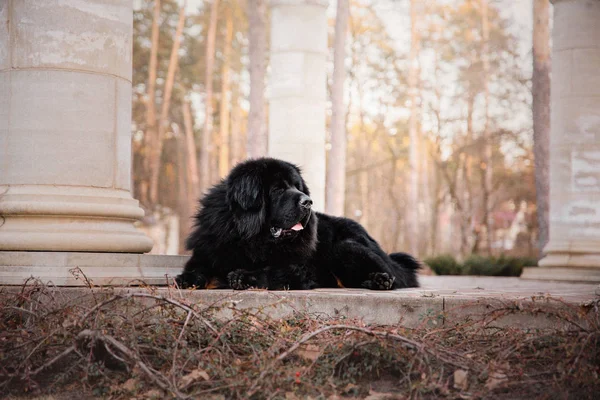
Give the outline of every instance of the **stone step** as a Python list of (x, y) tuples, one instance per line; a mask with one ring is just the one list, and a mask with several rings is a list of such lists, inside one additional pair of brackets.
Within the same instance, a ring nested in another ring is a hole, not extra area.
[[(572, 324), (561, 315), (566, 311), (586, 313), (600, 301), (600, 286), (595, 284), (531, 281), (507, 277), (421, 276), (421, 288), (390, 291), (373, 291), (361, 289), (320, 289), (305, 291), (277, 291), (255, 290), (240, 291), (226, 290), (181, 290), (170, 287), (148, 286), (114, 287), (109, 289), (107, 295), (119, 294), (146, 293), (170, 298), (199, 307), (217, 307), (219, 317), (230, 318), (236, 314), (236, 310), (247, 310), (275, 318), (289, 317), (295, 313), (302, 313), (315, 318), (344, 318), (362, 321), (366, 324), (395, 325), (413, 328), (451, 325), (469, 319), (477, 326), (490, 326), (535, 329), (553, 328), (568, 329)], [(62, 296), (99, 301), (91, 295), (108, 291), (102, 288), (56, 287), (52, 291), (58, 291)], [(19, 286), (5, 287), (0, 290), (19, 290)], [(133, 283), (139, 285), (139, 281)]]

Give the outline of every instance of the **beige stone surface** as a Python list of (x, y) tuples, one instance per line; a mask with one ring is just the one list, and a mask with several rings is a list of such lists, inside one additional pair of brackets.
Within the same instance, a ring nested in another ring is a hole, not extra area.
[[(270, 61), (271, 71), (271, 81), (270, 94), (271, 98), (282, 98), (284, 99), (301, 97), (306, 98), (307, 96), (316, 100), (322, 100), (326, 98), (326, 87), (321, 79), (312, 79), (320, 75), (325, 69), (326, 65), (326, 61), (322, 53), (305, 53), (297, 51), (288, 51), (280, 50), (282, 52), (272, 53)], [(307, 117), (315, 116), (315, 113), (307, 110), (308, 113)]]
[[(310, 188), (315, 210), (324, 210), (325, 192), (325, 131), (327, 32), (326, 0), (275, 0), (270, 2), (271, 8), (271, 35), (270, 56), (271, 68), (269, 102), (269, 155), (289, 161), (299, 165)], [(301, 32), (301, 34), (290, 34), (290, 32)]]
[(11, 25), (10, 46), (12, 50), (12, 68), (44, 68), (78, 70), (102, 73), (121, 77), (131, 81), (132, 45), (132, 31), (133, 17), (131, 1), (97, 0), (7, 0), (11, 11)]
[(132, 91), (131, 83), (117, 78), (115, 88), (116, 108), (115, 125), (116, 129), (115, 136), (115, 166), (114, 187), (120, 189), (131, 190), (132, 175), (132, 162), (131, 158), (132, 150), (131, 145), (132, 139), (131, 135)]
[(586, 144), (595, 141), (600, 141), (600, 117), (597, 112), (600, 107), (600, 96), (586, 96), (580, 98), (574, 103), (566, 101), (558, 101), (560, 99), (555, 99), (556, 103), (552, 110), (552, 121), (557, 127), (556, 134), (552, 138), (553, 142), (556, 146)]
[[(600, 75), (598, 72), (598, 67), (600, 64), (600, 46), (589, 48), (577, 48), (572, 50), (573, 69), (572, 80), (572, 93), (581, 96), (599, 96), (600, 92)], [(596, 33), (596, 42), (600, 34), (599, 28)], [(600, 15), (600, 11), (597, 11), (597, 15)], [(600, 5), (596, 8), (600, 9)], [(592, 36), (592, 31), (589, 35)]]
[[(0, 154), (7, 154), (8, 138), (8, 116), (9, 110), (8, 106), (9, 102), (8, 96), (2, 94), (0, 97)], [(8, 73), (0, 71), (0, 93), (8, 93), (10, 82)], [(8, 163), (6, 158), (0, 158), (0, 172), (8, 168)]]
[[(329, 2), (325, 0), (318, 1), (308, 0), (290, 0), (286, 1), (276, 0), (270, 0), (272, 22), (270, 47), (272, 53), (295, 51), (301, 53), (310, 53), (314, 52), (318, 55), (327, 52), (327, 39), (326, 9)], [(292, 34), (290, 33), (301, 33), (302, 34)], [(322, 23), (325, 18), (325, 24)]]
[[(240, 308), (259, 308), (269, 315), (277, 317), (289, 316), (295, 312), (300, 311), (323, 317), (331, 316), (361, 319), (366, 323), (414, 327), (450, 323), (456, 318), (478, 320), (495, 308), (504, 308), (527, 304), (546, 306), (561, 306), (563, 301), (568, 304), (584, 304), (596, 299), (600, 292), (600, 286), (596, 284), (532, 281), (511, 277), (442, 276), (420, 276), (421, 288), (387, 291), (373, 291), (361, 289), (320, 289), (308, 291), (247, 291), (215, 290), (181, 291), (175, 295), (200, 304), (225, 304)], [(508, 326), (528, 329), (543, 328), (569, 328), (569, 323), (547, 315), (515, 314), (509, 313), (490, 324), (494, 326)], [(168, 289), (160, 289), (159, 293), (168, 293)]]
[(8, 147), (2, 157), (6, 159), (7, 168), (0, 171), (0, 184), (32, 184), (77, 185), (113, 188), (114, 184), (115, 164), (114, 160), (116, 112), (115, 91), (115, 78), (111, 76), (62, 71), (15, 70), (10, 72), (8, 119), (10, 123), (8, 135)]
[(132, 199), (129, 191), (88, 187), (43, 185), (0, 185), (0, 213), (5, 217), (0, 230), (0, 250), (26, 250), (83, 251), (147, 252), (152, 246), (152, 241), (133, 226), (133, 221), (143, 216), (143, 211), (139, 208), (137, 200)]
[(86, 279), (96, 285), (117, 285), (121, 286), (134, 285), (164, 285), (168, 282), (172, 284), (172, 279), (179, 274), (188, 258), (187, 256), (172, 256), (133, 254), (59, 252), (28, 252), (0, 251), (0, 283), (7, 285), (20, 285), (30, 278), (36, 278), (47, 284), (52, 284), (60, 286), (87, 286)]
[(9, 35), (8, 12), (9, 14), (8, 5), (9, 5), (7, 1), (0, 1), (0, 71), (7, 69), (10, 65), (9, 50), (9, 46), (8, 41)]
[[(143, 216), (143, 211), (131, 195), (131, 115), (132, 3), (128, 0), (0, 0), (0, 136), (0, 250), (117, 252), (142, 253), (152, 249), (152, 240), (136, 229), (133, 223)], [(15, 275), (16, 280), (24, 274), (22, 267)], [(0, 283), (11, 279), (6, 273)], [(134, 276), (140, 276), (134, 270), (126, 270)]]
[[(585, 268), (586, 265), (590, 265), (589, 261), (578, 262), (576, 257), (573, 259), (568, 258), (561, 263), (559, 263), (565, 267), (531, 267), (525, 268), (521, 276), (522, 279), (542, 280), (551, 281), (566, 281), (575, 282), (600, 283), (600, 268)], [(600, 262), (600, 259), (595, 259), (596, 263)], [(578, 264), (584, 265), (584, 267), (580, 267)]]
[(556, 0), (554, 5), (553, 48), (553, 68), (551, 94), (552, 110), (550, 156), (550, 239), (544, 250), (546, 256), (539, 262), (540, 268), (526, 270), (522, 277), (526, 279), (548, 279), (596, 282), (600, 280), (600, 26), (600, 2), (589, 0)]
[[(555, 30), (552, 35), (553, 49), (558, 50), (577, 48), (600, 48), (600, 41), (597, 40), (600, 35), (600, 26), (596, 17), (600, 11), (600, 3), (596, 0), (553, 0), (554, 8), (553, 18), (555, 27), (560, 26), (561, 30)], [(563, 27), (568, 28), (568, 30), (563, 29)]]
[[(560, 76), (570, 77), (573, 72), (573, 51), (570, 49), (564, 49), (560, 50), (553, 48), (552, 70), (553, 74), (557, 74)], [(569, 79), (558, 81), (552, 79), (551, 86), (554, 91), (551, 102), (554, 103), (558, 96), (563, 96), (571, 94), (572, 88), (571, 80)], [(552, 113), (554, 113), (555, 107), (552, 107)]]
[[(254, 290), (243, 291), (223, 290), (179, 290), (174, 287), (137, 287), (141, 281), (130, 282), (135, 287), (111, 288), (108, 294), (150, 293), (204, 306), (225, 306), (217, 316), (225, 318), (231, 317), (234, 309), (259, 309), (261, 314), (277, 318), (288, 317), (298, 312), (308, 313), (316, 318), (338, 317), (362, 320), (366, 323), (404, 326), (408, 327), (452, 325), (455, 320), (468, 318), (473, 321), (485, 321), (485, 326), (507, 326), (524, 329), (569, 329), (569, 322), (545, 313), (507, 313), (492, 320), (489, 315), (492, 310), (499, 309), (509, 310), (518, 307), (531, 306), (538, 309), (551, 309), (591, 303), (600, 293), (599, 285), (558, 282), (528, 281), (516, 278), (449, 276), (422, 276), (420, 288), (380, 292), (358, 289), (321, 289), (306, 291), (276, 291)], [(72, 296), (80, 301), (96, 301), (102, 289), (74, 288), (55, 288), (56, 294), (62, 296)], [(161, 264), (161, 259), (142, 255), (140, 258)], [(4, 286), (0, 290), (21, 290), (18, 288)], [(73, 259), (72, 265), (85, 264)], [(31, 263), (31, 259), (22, 261)]]

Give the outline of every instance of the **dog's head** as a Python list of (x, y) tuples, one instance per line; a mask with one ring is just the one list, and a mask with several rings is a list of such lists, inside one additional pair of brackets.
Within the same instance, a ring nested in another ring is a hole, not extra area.
[(299, 168), (284, 161), (268, 158), (263, 158), (244, 162), (238, 165), (232, 170), (226, 181), (227, 193), (227, 201), (234, 217), (238, 231), (242, 237), (248, 239), (264, 233), (277, 240), (291, 238), (304, 234), (310, 234), (304, 231), (312, 220), (312, 203), (309, 190), (301, 175)]

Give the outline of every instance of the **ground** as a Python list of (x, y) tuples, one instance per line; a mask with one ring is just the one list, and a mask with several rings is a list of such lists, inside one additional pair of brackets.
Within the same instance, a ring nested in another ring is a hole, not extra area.
[(390, 292), (372, 292), (360, 290), (322, 290), (306, 292), (226, 291), (181, 291), (174, 288), (54, 288), (31, 280), (29, 286), (0, 288), (0, 394), (9, 398), (201, 398), (312, 399), (367, 398), (372, 400), (391, 398), (593, 398), (600, 390), (600, 294), (596, 285), (527, 282), (515, 278), (423, 277), (423, 288)]

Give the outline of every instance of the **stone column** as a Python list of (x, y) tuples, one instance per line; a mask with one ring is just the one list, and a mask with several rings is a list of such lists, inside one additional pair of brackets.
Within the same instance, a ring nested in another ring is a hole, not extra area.
[(270, 56), (271, 74), (269, 86), (269, 155), (289, 161), (299, 165), (310, 188), (315, 209), (324, 210), (325, 195), (325, 139), (327, 24), (326, 10), (329, 0), (271, 0), (271, 41)]
[(132, 0), (0, 0), (0, 216), (0, 283), (20, 283), (27, 275), (39, 276), (59, 284), (73, 283), (68, 270), (78, 266), (95, 266), (86, 272), (99, 283), (116, 278), (142, 278), (140, 256), (123, 255), (119, 258), (84, 253), (47, 253), (51, 252), (98, 252), (143, 253), (152, 249), (152, 241), (132, 225), (144, 213), (131, 194), (131, 87), (132, 65)]
[(554, 0), (553, 48), (552, 53), (550, 175), (550, 239), (544, 250), (546, 255), (540, 262), (540, 268), (527, 268), (523, 274), (524, 278), (537, 279), (600, 282), (600, 0)]

